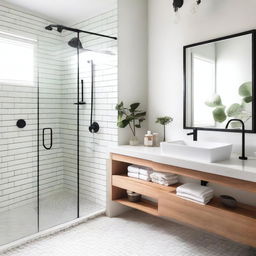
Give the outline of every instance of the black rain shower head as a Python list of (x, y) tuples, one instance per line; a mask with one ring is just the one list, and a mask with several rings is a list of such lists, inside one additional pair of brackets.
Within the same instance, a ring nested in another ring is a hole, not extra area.
[(83, 49), (83, 47), (81, 41), (80, 42), (79, 38), (75, 37), (71, 39), (68, 43), (69, 46), (74, 48)]

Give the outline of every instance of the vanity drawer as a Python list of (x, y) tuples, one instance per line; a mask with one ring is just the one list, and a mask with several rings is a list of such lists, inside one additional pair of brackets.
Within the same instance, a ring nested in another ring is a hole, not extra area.
[(256, 247), (256, 214), (255, 207), (240, 204), (238, 208), (234, 210), (228, 209), (222, 206), (218, 199), (214, 198), (210, 204), (206, 205), (202, 205), (177, 197), (173, 192), (168, 194), (163, 194), (161, 198), (159, 198), (158, 205), (158, 210), (159, 216), (169, 217), (194, 226), (220, 235), (238, 242)]

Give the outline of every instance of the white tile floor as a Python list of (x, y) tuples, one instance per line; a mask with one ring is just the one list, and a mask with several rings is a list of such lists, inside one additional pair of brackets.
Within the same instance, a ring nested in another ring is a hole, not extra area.
[[(37, 206), (35, 202), (29, 204), (0, 213), (0, 245), (4, 245), (16, 240), (37, 233)], [(77, 203), (76, 194), (65, 191), (63, 191), (50, 195), (52, 196), (45, 197), (40, 200), (40, 213), (39, 217), (40, 221), (40, 231), (44, 230), (69, 221), (74, 220), (77, 216)], [(104, 210), (104, 207), (93, 202), (87, 200), (83, 198), (80, 198), (80, 216), (86, 216), (94, 213), (101, 210)]]
[(220, 237), (171, 222), (136, 211), (132, 211), (117, 218), (110, 218), (102, 216), (59, 233), (48, 237), (40, 239), (8, 252), (2, 255), (9, 256), (105, 256), (256, 256), (256, 250), (233, 242)]

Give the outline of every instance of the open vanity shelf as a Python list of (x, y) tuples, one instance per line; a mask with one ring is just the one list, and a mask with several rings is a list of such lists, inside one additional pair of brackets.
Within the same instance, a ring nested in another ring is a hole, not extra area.
[[(176, 195), (176, 189), (180, 184), (176, 184), (172, 186), (165, 186), (149, 182), (134, 178), (127, 177), (127, 166), (134, 164), (150, 167), (157, 171), (175, 173), (179, 175), (190, 177), (198, 180), (202, 180), (252, 192), (256, 192), (256, 186), (254, 182), (246, 181), (197, 171), (168, 165), (154, 162), (147, 160), (116, 154), (111, 154), (111, 200), (119, 203), (142, 211), (155, 216), (169, 217), (177, 220), (220, 235), (241, 243), (256, 247), (256, 207), (239, 203), (237, 209), (229, 209), (222, 205), (219, 198), (215, 197), (208, 205), (201, 205), (181, 198)], [(153, 199), (151, 201), (143, 199), (140, 203), (128, 202), (126, 190), (130, 190)]]

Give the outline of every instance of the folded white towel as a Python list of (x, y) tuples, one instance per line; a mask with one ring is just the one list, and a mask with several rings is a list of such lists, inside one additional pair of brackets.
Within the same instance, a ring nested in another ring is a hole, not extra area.
[(129, 172), (127, 174), (128, 177), (139, 178), (139, 173), (135, 173)]
[(165, 181), (153, 180), (152, 178), (152, 182), (158, 184), (168, 186), (178, 183), (178, 179), (171, 181)]
[(138, 173), (134, 173), (128, 172), (128, 177), (130, 177), (139, 179), (147, 181), (150, 181), (151, 179), (149, 176), (140, 174)]
[(169, 179), (167, 178), (177, 177), (177, 175), (175, 174), (169, 173), (155, 172), (155, 171), (150, 175), (152, 175), (156, 178)]
[(163, 185), (167, 186), (172, 185), (178, 183), (178, 176), (175, 174), (167, 173), (157, 172), (153, 172), (150, 176), (152, 180), (152, 182)]
[(142, 175), (150, 175), (153, 171), (153, 170), (149, 168), (147, 169), (145, 168), (144, 170), (144, 167), (139, 169), (139, 173)]
[(178, 181), (178, 177), (174, 177), (170, 179), (166, 180), (167, 179), (160, 179), (152, 177), (151, 176), (152, 181), (156, 182), (157, 183), (164, 183), (175, 184), (173, 183)]
[(134, 173), (138, 173), (144, 175), (149, 175), (154, 171), (151, 168), (147, 167), (139, 166), (135, 165), (132, 165), (128, 166), (128, 172)]
[(133, 165), (129, 165), (131, 166), (128, 166), (127, 170), (128, 168), (128, 172), (135, 173), (139, 173), (139, 166)]
[(188, 195), (190, 195), (196, 198), (203, 199), (208, 196), (210, 195), (213, 196), (213, 189), (205, 186), (202, 186), (198, 184), (190, 183), (188, 183), (180, 186), (176, 189), (177, 193), (184, 193)]
[(155, 180), (164, 181), (171, 181), (178, 178), (178, 176), (166, 177), (160, 177), (156, 175), (154, 175), (154, 173), (150, 175), (151, 178)]
[(139, 179), (147, 181), (151, 181), (151, 178), (148, 176), (144, 176), (146, 175), (139, 174)]
[(176, 192), (177, 196), (181, 197), (181, 198), (189, 200), (195, 202), (206, 205), (206, 204), (210, 202), (213, 197), (213, 195), (210, 195), (206, 197), (202, 198), (195, 197), (185, 193)]
[(153, 176), (153, 178), (151, 177), (152, 182), (163, 185), (167, 186), (172, 185), (178, 183), (178, 177), (174, 177), (167, 180), (165, 179), (154, 178)]
[(207, 202), (202, 202), (195, 200), (190, 199), (185, 197), (179, 196), (181, 198), (195, 203), (203, 205), (207, 205), (210, 201), (210, 200)]

